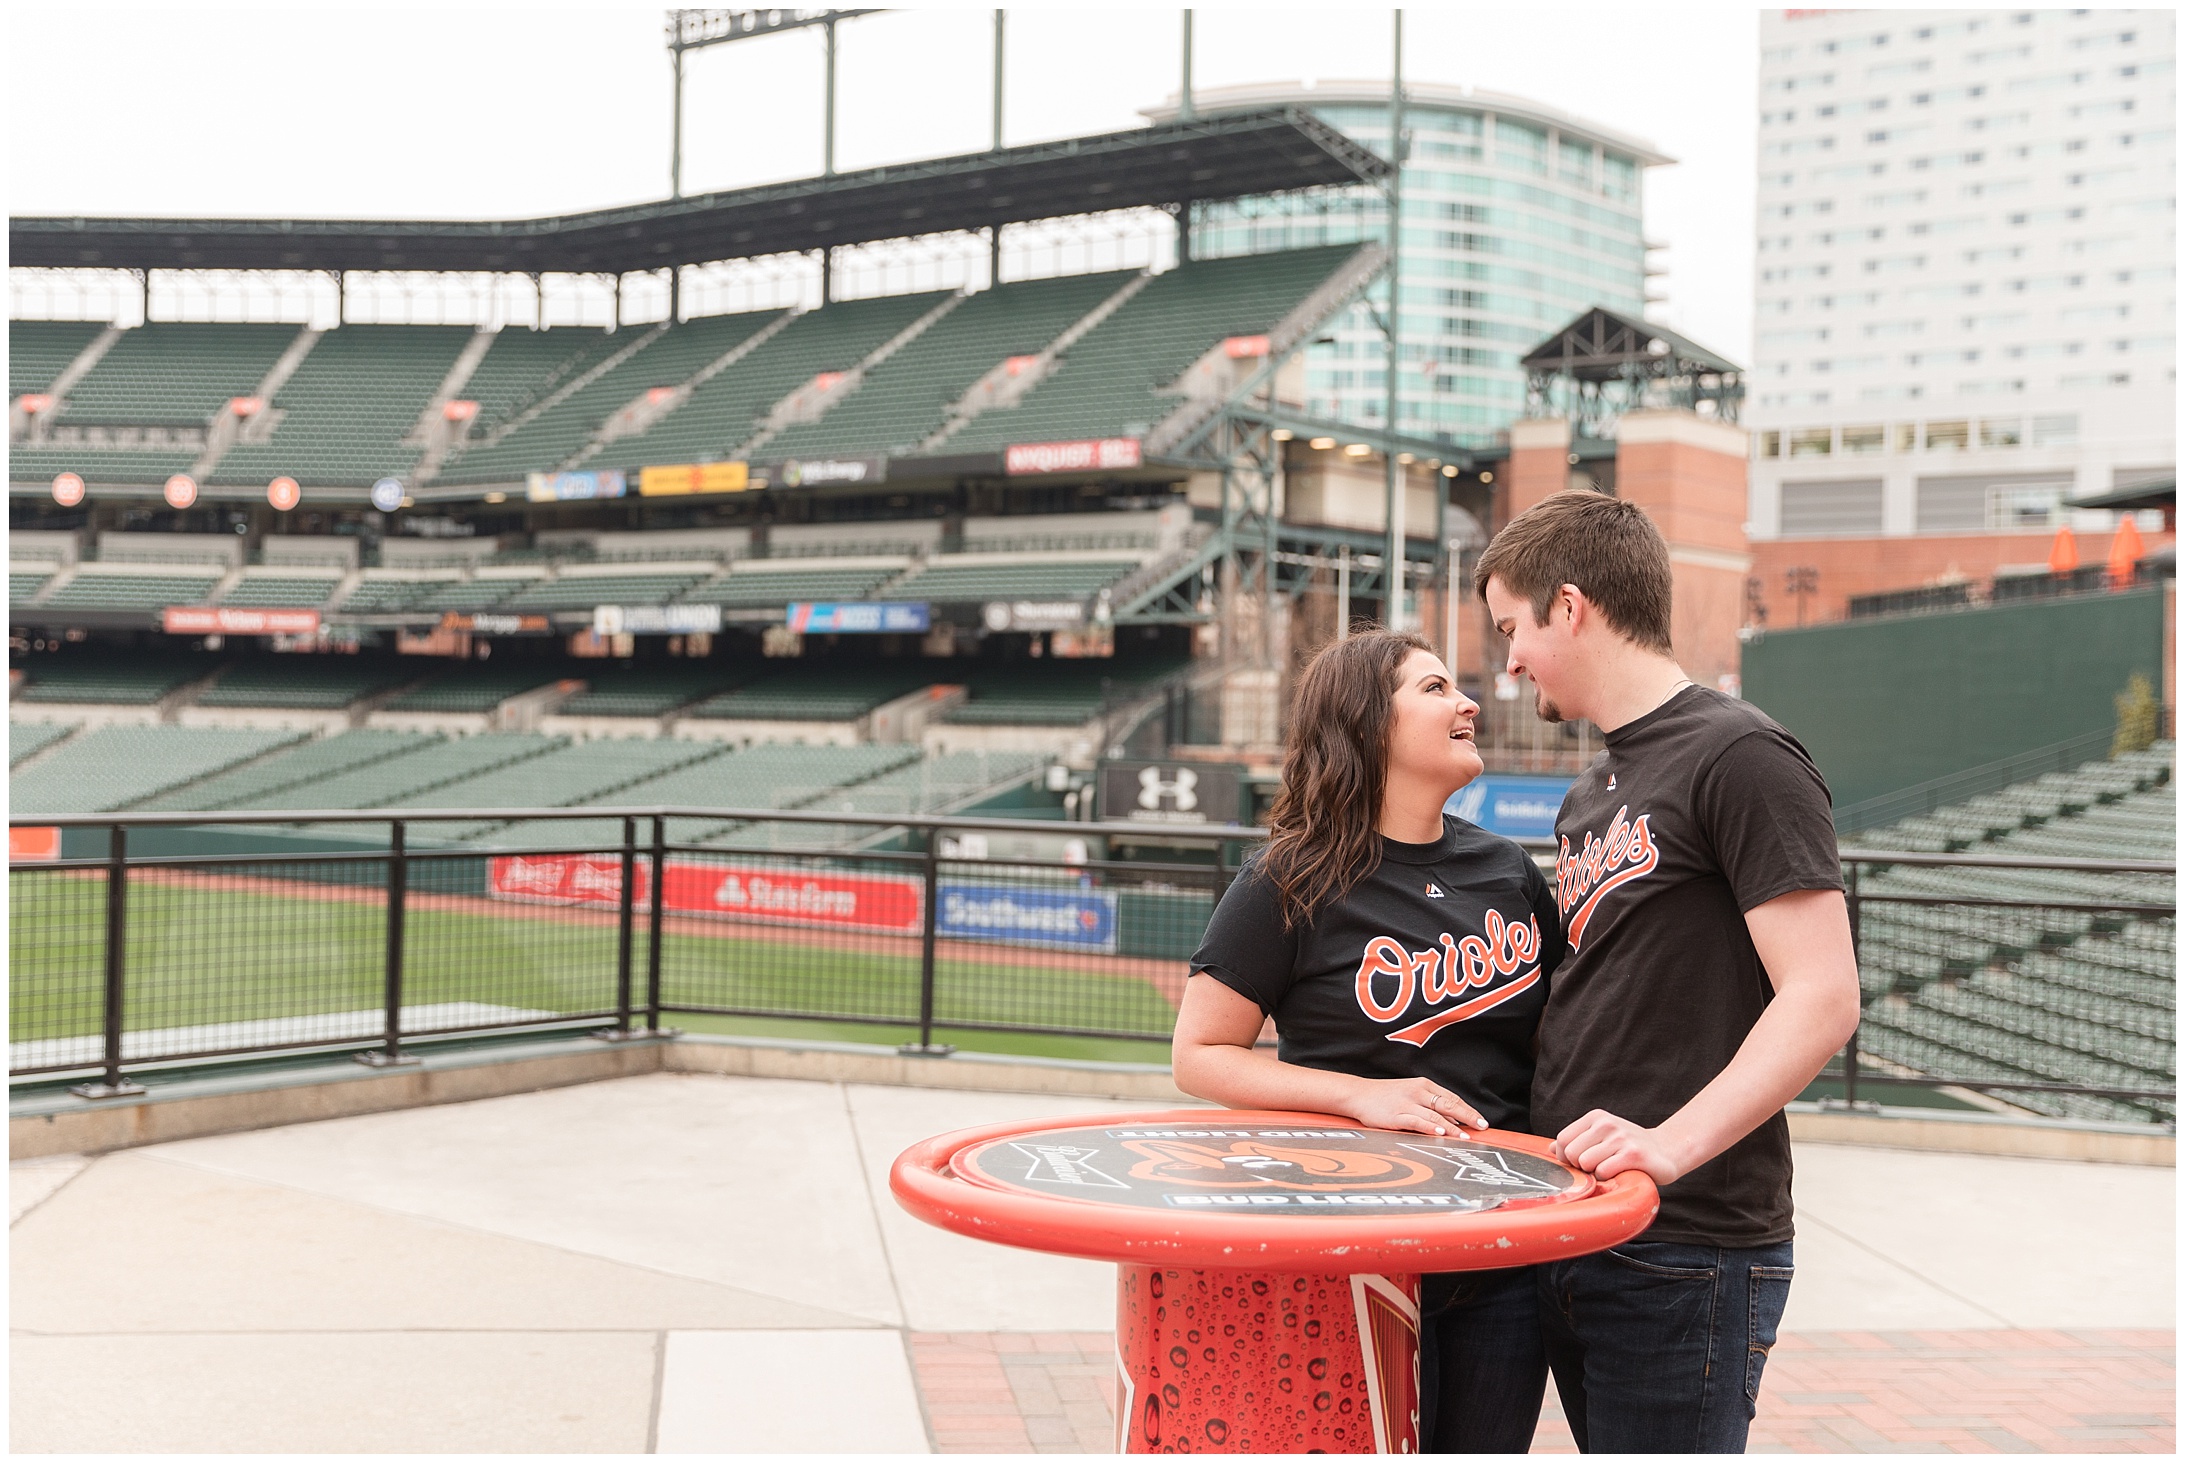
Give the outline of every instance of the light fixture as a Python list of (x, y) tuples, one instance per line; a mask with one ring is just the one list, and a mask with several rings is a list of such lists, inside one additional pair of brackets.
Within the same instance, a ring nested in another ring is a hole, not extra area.
[(490, 491), (484, 495), (484, 502), (488, 504), (500, 504), (506, 502), (506, 493), (499, 491)]
[(1454, 479), (1458, 474), (1458, 469), (1453, 465), (1443, 465), (1440, 470), (1442, 475), (1446, 478)]
[(1309, 444), (1310, 448), (1324, 451), (1332, 448), (1336, 445), (1334, 438), (1322, 436), (1310, 439)]
[(1492, 471), (1482, 471), (1480, 474), (1480, 481), (1484, 484), (1491, 484), (1494, 480), (1494, 475)]
[(1343, 448), (1346, 456), (1354, 458), (1362, 458), (1369, 455), (1372, 450), (1368, 444), (1360, 443), (1350, 443)]
[(1270, 434), (1273, 440), (1279, 442), (1286, 442), (1293, 440), (1294, 434), (1289, 428), (1275, 428)]
[(1414, 454), (1408, 452), (1398, 453), (1397, 460), (1399, 464), (1406, 465), (1412, 465), (1416, 460)]

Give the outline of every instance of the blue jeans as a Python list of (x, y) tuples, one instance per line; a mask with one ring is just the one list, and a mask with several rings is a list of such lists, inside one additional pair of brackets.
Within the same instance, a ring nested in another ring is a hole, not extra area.
[(1542, 1337), (1566, 1415), (1580, 1451), (1611, 1453), (1743, 1453), (1765, 1366), (1794, 1276), (1791, 1242), (1753, 1248), (1724, 1248), (1637, 1240), (1598, 1254), (1537, 1266)]
[(1544, 1397), (1547, 1363), (1541, 1340), (1537, 1286), (1530, 1268), (1425, 1275), (1423, 1279), (1420, 1340), (1420, 1451), (1442, 1453), (1525, 1453), (1530, 1447)]

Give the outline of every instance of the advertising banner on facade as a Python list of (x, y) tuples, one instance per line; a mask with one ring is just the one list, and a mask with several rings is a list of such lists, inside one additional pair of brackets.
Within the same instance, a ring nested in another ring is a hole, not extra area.
[(1239, 821), (1242, 782), (1239, 767), (1226, 763), (1152, 762), (1111, 762), (1100, 767), (1098, 811), (1101, 820), (1147, 823), (1196, 824), (1225, 824)]
[[(917, 935), (922, 927), (922, 882), (915, 877), (822, 872), (743, 861), (676, 857), (666, 860), (664, 907), (666, 913), (870, 933)], [(621, 867), (618, 855), (517, 855), (490, 859), (489, 887), (493, 897), (524, 902), (614, 908), (621, 899)], [(650, 862), (641, 858), (636, 865), (636, 899), (640, 908), (650, 908)]]
[(1142, 465), (1141, 442), (1132, 438), (1105, 439), (1019, 444), (1007, 447), (1004, 456), (1005, 472), (1010, 475), (1134, 468)]
[(722, 608), (715, 604), (674, 604), (662, 606), (596, 606), (593, 615), (593, 631), (600, 636), (625, 634), (664, 635), (712, 634), (721, 630)]
[(1086, 621), (1086, 607), (1082, 601), (1018, 601), (986, 601), (982, 611), (982, 620), (987, 629), (996, 633), (1009, 631), (1032, 632), (1076, 629)]
[(494, 636), (546, 635), (554, 632), (547, 615), (481, 612), (471, 613), (444, 612), (439, 625), (440, 630)]
[(786, 606), (786, 625), (789, 630), (801, 634), (925, 633), (931, 626), (930, 606), (921, 602), (800, 603)]
[(162, 612), (162, 628), (168, 634), (315, 635), (322, 624), (319, 612), (312, 610), (270, 610), (235, 608), (167, 607)]
[(645, 467), (640, 470), (638, 492), (642, 496), (726, 494), (745, 491), (753, 486), (748, 463), (741, 461), (725, 461), (711, 463)]
[(1553, 839), (1557, 813), (1570, 784), (1569, 778), (1484, 774), (1452, 796), (1444, 810), (1493, 833), (1509, 838)]
[(527, 475), (527, 499), (534, 502), (575, 501), (624, 497), (627, 491), (626, 475), (620, 470), (551, 472), (534, 472)]
[(766, 485), (791, 488), (806, 486), (876, 483), (885, 480), (888, 460), (885, 456), (869, 457), (806, 459), (789, 459), (766, 464), (758, 470), (764, 475)]
[(1117, 937), (1117, 894), (1111, 890), (962, 883), (944, 880), (937, 885), (937, 933), (942, 937), (1114, 954)]

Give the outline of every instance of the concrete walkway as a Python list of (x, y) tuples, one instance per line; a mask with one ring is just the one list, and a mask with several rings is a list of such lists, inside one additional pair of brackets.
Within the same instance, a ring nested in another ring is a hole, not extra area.
[[(915, 1139), (973, 1124), (1098, 1109), (1091, 1100), (700, 1076), (660, 1075), (78, 1157), (12, 1165), (12, 1446), (16, 1451), (663, 1452), (1084, 1450), (1109, 1436), (1100, 1338), (1112, 1327), (1112, 1269), (979, 1244), (912, 1221), (886, 1195), (887, 1164)], [(2173, 1424), (2166, 1383), (2098, 1357), (2163, 1351), (2174, 1328), (2174, 1172), (2167, 1170), (1807, 1145), (1799, 1151), (1799, 1274), (1763, 1413), (1818, 1407), (1780, 1447), (1921, 1446), (1857, 1416), (1857, 1403), (1778, 1401), (1778, 1370), (1807, 1351), (1847, 1365), (1842, 1337), (1917, 1333), (1960, 1354), (2025, 1353), (2024, 1336), (2076, 1333), (2075, 1374), (2116, 1380), (2131, 1396), (2012, 1434), (2027, 1446), (2055, 1446), (2069, 1425), (2111, 1431), (2073, 1447), (2141, 1447)]]

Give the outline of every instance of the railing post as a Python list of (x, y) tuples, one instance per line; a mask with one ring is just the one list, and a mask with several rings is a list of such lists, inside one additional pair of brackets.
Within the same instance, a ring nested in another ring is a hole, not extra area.
[(900, 1048), (907, 1055), (946, 1056), (956, 1050), (950, 1045), (936, 1045), (932, 1040), (935, 1014), (935, 995), (938, 907), (938, 876), (941, 836), (939, 827), (929, 826), (926, 831), (922, 941), (920, 972), (920, 1008), (918, 1041)]
[(622, 818), (623, 833), (619, 871), (617, 950), (616, 955), (616, 1025), (591, 1034), (604, 1040), (627, 1040), (637, 1034), (633, 1027), (633, 954), (636, 859), (636, 817), (632, 815)]
[[(1854, 955), (1855, 979), (1857, 975), (1861, 956), (1860, 938), (1861, 910), (1859, 891), (1860, 863), (1853, 861), (1847, 865), (1846, 898), (1847, 912)], [(1847, 1107), (1855, 1107), (1858, 1103), (1858, 1038), (1859, 1028), (1857, 1024), (1847, 1040), (1843, 1052), (1844, 1076), (1844, 1100)], [(1860, 994), (1860, 1024), (1863, 1024), (1864, 995), (1862, 982)]]
[(383, 1067), (414, 1063), (418, 1058), (405, 1056), (400, 1048), (404, 963), (407, 868), (406, 825), (400, 818), (390, 820), (390, 841), (387, 872), (386, 939), (384, 962), (384, 987), (383, 1046), (378, 1050), (357, 1053), (356, 1060), (368, 1066)]
[(126, 829), (118, 822), (110, 827), (106, 907), (102, 1074), (101, 1081), (72, 1086), (71, 1093), (89, 1100), (139, 1094), (146, 1089), (125, 1079), (122, 1073), (125, 990), (126, 910)]
[(653, 819), (648, 905), (647, 1030), (657, 1035), (661, 1031), (662, 977), (662, 945), (665, 861), (665, 816), (656, 814)]

